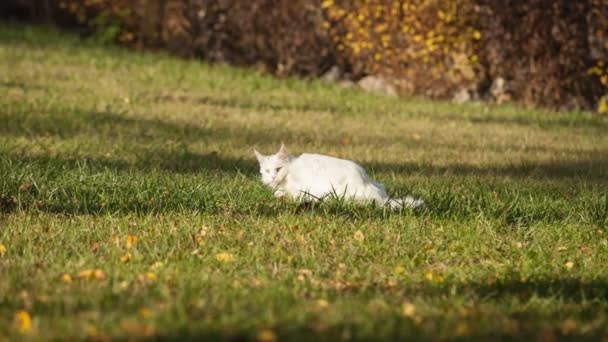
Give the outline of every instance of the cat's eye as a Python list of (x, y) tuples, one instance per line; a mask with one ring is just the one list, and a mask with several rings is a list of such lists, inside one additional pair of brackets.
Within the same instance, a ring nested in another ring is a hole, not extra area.
[(278, 172), (282, 169), (282, 167), (278, 167), (278, 169), (277, 167), (275, 171)]

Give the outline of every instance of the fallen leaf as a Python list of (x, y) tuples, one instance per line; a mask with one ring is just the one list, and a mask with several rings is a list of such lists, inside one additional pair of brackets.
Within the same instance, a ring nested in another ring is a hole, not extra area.
[(121, 259), (120, 260), (124, 263), (129, 262), (131, 260), (132, 256), (132, 254), (128, 252), (119, 258)]
[(126, 246), (129, 249), (133, 247), (138, 241), (139, 240), (137, 236), (129, 234), (127, 237)]
[(415, 306), (411, 303), (410, 303), (407, 302), (402, 304), (402, 314), (408, 317), (414, 317), (416, 310)]
[(444, 280), (444, 278), (442, 276), (438, 275), (433, 275), (435, 274), (428, 272), (430, 273), (426, 273), (425, 276), (426, 279), (432, 282), (438, 283), (442, 283)]
[(265, 330), (262, 330), (258, 333), (256, 338), (258, 342), (273, 342), (277, 340), (277, 336), (276, 335), (272, 330), (268, 329), (263, 329)]
[(21, 310), (15, 313), (14, 319), (15, 325), (17, 329), (20, 333), (25, 334), (30, 333), (32, 329), (32, 322), (30, 314), (27, 311)]
[(160, 261), (158, 261), (156, 262), (150, 266), (150, 269), (155, 270), (163, 267), (164, 265), (164, 263)]
[(405, 268), (401, 266), (398, 266), (394, 268), (394, 273), (397, 275), (403, 274), (405, 272)]
[(457, 325), (456, 332), (456, 336), (465, 336), (470, 334), (470, 329), (467, 323), (463, 322), (461, 322)]
[(562, 246), (561, 246), (557, 248), (557, 252), (558, 251), (562, 252), (560, 251), (566, 251), (567, 249), (566, 247)]
[(69, 274), (66, 273), (61, 276), (61, 281), (63, 281), (65, 283), (70, 283), (72, 282), (72, 278), (70, 274)]
[(222, 252), (224, 253), (219, 253), (215, 255), (216, 260), (221, 261), (219, 262), (227, 263), (234, 262), (236, 258), (233, 254)]
[(569, 318), (564, 321), (561, 326), (562, 333), (566, 335), (572, 334), (577, 328), (578, 324), (574, 319)]
[(144, 336), (148, 337), (154, 334), (153, 328), (145, 324), (140, 323), (133, 321), (121, 321), (121, 327), (127, 334), (137, 336)]
[(98, 336), (99, 334), (97, 327), (91, 324), (88, 324), (86, 328), (86, 333), (90, 338), (94, 338)]
[(99, 242), (98, 244), (97, 242), (93, 244), (90, 249), (90, 252), (95, 253), (99, 248)]
[(79, 278), (83, 279), (87, 279), (102, 280), (106, 278), (105, 274), (102, 270), (98, 269), (88, 269), (90, 270), (85, 270), (81, 271), (78, 275)]
[(316, 306), (319, 308), (323, 309), (328, 307), (329, 305), (328, 301), (327, 301), (323, 299), (320, 299), (316, 301)]
[(151, 314), (151, 310), (150, 310), (146, 308), (142, 308), (138, 310), (138, 315), (143, 318), (148, 318)]
[(359, 242), (363, 242), (365, 238), (364, 234), (360, 231), (362, 230), (357, 230), (354, 235), (354, 239)]
[(4, 256), (5, 252), (6, 254), (7, 249), (3, 244), (0, 244), (0, 257)]
[(573, 268), (574, 264), (572, 261), (569, 261), (565, 263), (565, 267), (569, 270)]
[(593, 250), (589, 247), (585, 246), (579, 246), (579, 251), (582, 253), (588, 253), (592, 251)]

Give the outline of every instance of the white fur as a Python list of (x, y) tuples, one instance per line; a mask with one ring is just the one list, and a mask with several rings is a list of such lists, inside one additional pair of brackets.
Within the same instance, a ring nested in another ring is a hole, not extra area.
[(408, 196), (402, 199), (391, 199), (386, 192), (384, 185), (373, 181), (361, 166), (352, 161), (318, 154), (310, 154), (306, 153), (296, 157), (289, 155), (283, 144), (276, 154), (266, 156), (254, 151), (260, 165), (260, 171), (263, 183), (269, 186), (275, 190), (274, 194), (277, 198), (285, 196), (297, 200), (316, 201), (332, 195), (362, 203), (373, 201), (379, 207), (387, 205), (395, 209), (406, 207), (415, 209), (424, 206), (424, 201)]

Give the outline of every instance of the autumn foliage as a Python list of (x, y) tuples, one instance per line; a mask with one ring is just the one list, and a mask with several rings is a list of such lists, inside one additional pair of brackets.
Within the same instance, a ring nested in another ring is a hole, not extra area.
[(403, 94), (420, 94), (433, 97), (448, 98), (461, 89), (469, 89), (483, 96), (488, 93), (493, 81), (499, 78), (506, 80), (508, 97), (525, 103), (567, 108), (588, 108), (594, 106), (608, 88), (608, 0), (559, 1), (545, 0), (517, 1), (491, 0), (353, 0), (251, 0), (54, 0), (55, 13), (69, 13), (95, 37), (104, 41), (115, 41), (138, 48), (166, 49), (179, 55), (238, 65), (253, 65), (280, 76), (294, 74), (316, 77), (335, 64), (356, 79), (369, 74), (380, 75), (391, 80)]

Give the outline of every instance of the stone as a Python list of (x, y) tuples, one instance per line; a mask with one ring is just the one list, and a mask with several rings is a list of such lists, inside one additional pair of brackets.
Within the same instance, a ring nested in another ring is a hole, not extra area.
[(357, 84), (362, 89), (366, 91), (387, 96), (393, 97), (397, 97), (397, 91), (394, 86), (385, 79), (379, 76), (369, 75), (359, 80)]
[(453, 96), (452, 101), (453, 102), (457, 104), (461, 104), (469, 102), (473, 99), (473, 97), (470, 90), (465, 88), (464, 88), (459, 91)]
[(339, 81), (341, 77), (341, 71), (339, 67), (335, 65), (334, 65), (326, 72), (321, 76), (321, 80), (327, 83), (333, 83)]

